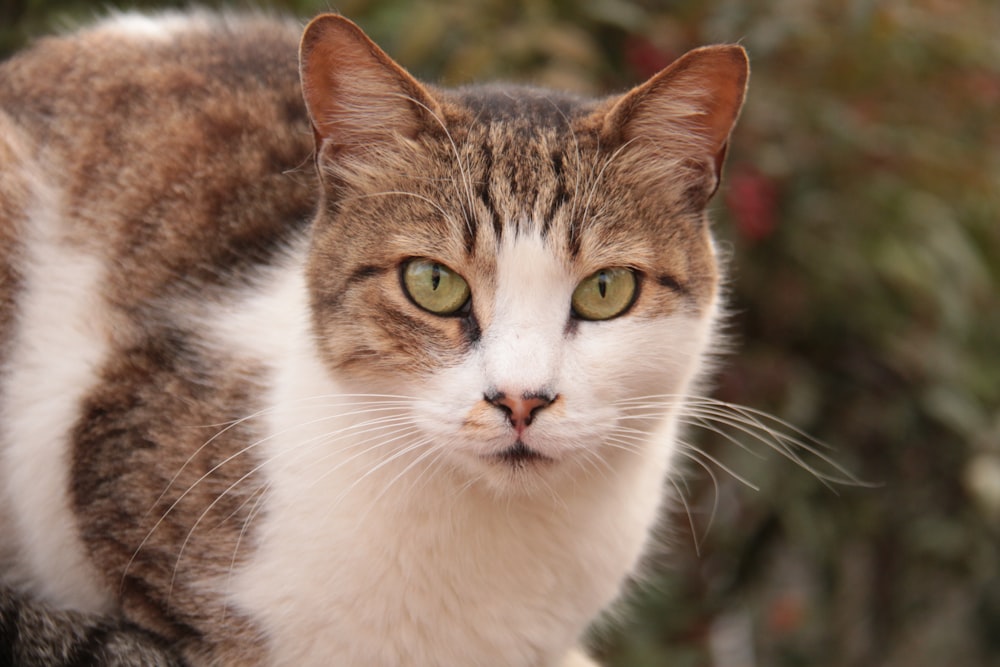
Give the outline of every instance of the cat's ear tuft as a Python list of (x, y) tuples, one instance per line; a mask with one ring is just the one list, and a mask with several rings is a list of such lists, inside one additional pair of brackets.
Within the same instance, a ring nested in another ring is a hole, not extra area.
[(706, 193), (709, 197), (716, 189), (730, 134), (738, 117), (744, 100), (749, 74), (749, 65), (746, 51), (739, 45), (720, 45), (700, 48), (687, 53), (643, 84), (619, 98), (604, 118), (602, 134), (613, 143), (622, 144), (636, 143), (671, 158), (692, 161), (707, 166), (714, 181)]
[(428, 123), (428, 119), (437, 113), (437, 104), (425, 88), (376, 45), (356, 24), (338, 14), (324, 14), (313, 19), (304, 32), (300, 46), (300, 73), (305, 103), (314, 128), (319, 150), (325, 145), (333, 145), (339, 150), (363, 149), (389, 141), (395, 136), (414, 138)]

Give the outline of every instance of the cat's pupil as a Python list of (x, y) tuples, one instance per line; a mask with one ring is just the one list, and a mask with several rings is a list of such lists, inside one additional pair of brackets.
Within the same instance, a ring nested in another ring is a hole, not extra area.
[(606, 297), (608, 279), (607, 275), (604, 271), (600, 271), (598, 278), (598, 288), (600, 295), (602, 299)]
[(434, 264), (432, 268), (431, 278), (432, 288), (435, 292), (438, 288), (441, 280), (440, 273), (440, 265)]

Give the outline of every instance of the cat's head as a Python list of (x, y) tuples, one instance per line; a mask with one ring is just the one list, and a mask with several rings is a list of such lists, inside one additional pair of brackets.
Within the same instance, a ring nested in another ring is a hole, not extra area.
[(500, 488), (534, 475), (558, 475), (560, 469), (600, 466), (648, 446), (644, 433), (675, 414), (680, 400), (701, 370), (716, 316), (719, 275), (704, 209), (716, 189), (729, 135), (742, 103), (749, 69), (744, 51), (731, 45), (693, 51), (642, 85), (620, 96), (595, 101), (524, 87), (480, 87), (443, 92), (418, 83), (345, 18), (329, 15), (314, 20), (304, 35), (301, 52), (302, 86), (316, 137), (316, 157), (324, 192), (313, 234), (308, 279), (318, 346), (331, 374), (354, 391), (410, 396), (413, 421), (438, 456)]

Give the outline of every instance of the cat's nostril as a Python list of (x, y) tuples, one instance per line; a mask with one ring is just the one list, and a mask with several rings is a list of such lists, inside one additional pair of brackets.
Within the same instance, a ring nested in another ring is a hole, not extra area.
[(504, 412), (508, 419), (519, 435), (531, 424), (537, 412), (551, 405), (558, 398), (542, 393), (525, 393), (520, 396), (509, 396), (502, 392), (498, 392), (491, 395), (485, 395), (486, 400)]

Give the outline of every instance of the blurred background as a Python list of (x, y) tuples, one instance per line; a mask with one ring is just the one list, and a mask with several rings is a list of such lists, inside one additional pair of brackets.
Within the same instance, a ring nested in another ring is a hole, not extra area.
[[(733, 348), (716, 385), (715, 397), (770, 412), (828, 445), (824, 452), (863, 484), (828, 483), (751, 438), (729, 431), (752, 451), (709, 431), (688, 434), (705, 453), (679, 486), (687, 503), (665, 522), (663, 548), (652, 555), (649, 582), (634, 592), (628, 612), (594, 631), (594, 648), (607, 664), (622, 667), (920, 667), (1000, 665), (1000, 138), (1000, 4), (994, 0), (471, 0), (416, 2), (364, 0), (261, 2), (255, 6), (275, 7), (303, 18), (332, 8), (356, 20), (393, 56), (420, 78), (452, 84), (501, 78), (596, 93), (624, 90), (659, 70), (690, 47), (717, 42), (741, 42), (750, 52), (753, 70), (748, 101), (731, 147), (725, 185), (712, 206), (716, 230), (730, 264)], [(90, 1), (0, 0), (0, 55), (31, 38), (100, 12)], [(184, 3), (108, 1), (101, 6), (166, 7)], [(838, 472), (815, 457), (809, 463)]]

